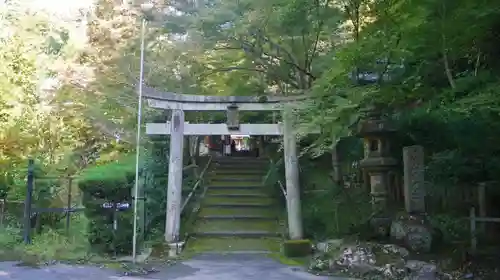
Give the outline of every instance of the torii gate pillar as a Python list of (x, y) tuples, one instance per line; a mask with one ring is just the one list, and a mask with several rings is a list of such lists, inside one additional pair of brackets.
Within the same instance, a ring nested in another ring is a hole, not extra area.
[(166, 211), (165, 241), (170, 243), (179, 241), (180, 221), (182, 197), (182, 182), (183, 160), (184, 130), (184, 114), (183, 110), (173, 109), (171, 115), (170, 148), (170, 152), (168, 172), (167, 210)]
[(288, 222), (289, 238), (293, 240), (302, 239), (303, 235), (300, 194), (299, 175), (296, 141), (296, 135), (293, 126), (293, 117), (291, 109), (286, 106), (283, 111), (284, 133), (284, 154), (285, 166), (286, 188), (286, 195)]

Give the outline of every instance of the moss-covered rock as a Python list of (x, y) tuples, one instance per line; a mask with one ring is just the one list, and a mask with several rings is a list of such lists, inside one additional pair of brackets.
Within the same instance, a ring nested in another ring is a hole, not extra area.
[(312, 244), (310, 240), (304, 239), (300, 239), (302, 240), (288, 240), (283, 243), (283, 252), (285, 256), (291, 258), (302, 257), (310, 255), (312, 252)]

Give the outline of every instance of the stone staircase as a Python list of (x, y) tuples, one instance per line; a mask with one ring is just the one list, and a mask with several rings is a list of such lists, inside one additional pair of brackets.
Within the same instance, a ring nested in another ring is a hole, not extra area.
[(266, 173), (268, 164), (268, 160), (249, 157), (221, 157), (214, 159), (211, 170), (208, 175), (206, 194), (202, 200), (199, 215), (190, 239), (185, 250), (195, 252), (273, 252), (279, 250), (281, 233), (278, 221), (277, 213), (273, 199), (269, 196), (261, 182)]

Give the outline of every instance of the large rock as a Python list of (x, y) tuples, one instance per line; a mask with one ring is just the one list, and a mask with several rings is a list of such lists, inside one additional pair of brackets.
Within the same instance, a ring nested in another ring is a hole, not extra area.
[(401, 216), (393, 221), (391, 225), (390, 234), (392, 239), (398, 244), (402, 244), (409, 249), (416, 252), (421, 252), (426, 253), (431, 251), (432, 247), (433, 236), (433, 232), (431, 227), (424, 217), (414, 216)]
[(376, 262), (373, 254), (369, 246), (355, 245), (343, 245), (343, 249), (332, 247), (339, 243), (334, 243), (322, 242), (316, 246), (319, 250), (320, 254), (317, 254), (308, 268), (313, 271), (319, 271), (338, 272), (343, 273), (347, 272), (357, 274), (364, 274), (376, 270), (375, 264)]
[(354, 244), (343, 243), (342, 239), (333, 239), (319, 243), (315, 246), (316, 250), (316, 255), (310, 265), (309, 269), (315, 273), (327, 273), (331, 275), (340, 275), (365, 279), (386, 279), (409, 280), (428, 280), (447, 279), (441, 277), (435, 264), (421, 261), (409, 260), (410, 254), (408, 250), (400, 246), (393, 244), (360, 243)]
[(323, 253), (327, 253), (338, 250), (338, 249), (342, 247), (344, 243), (344, 240), (342, 239), (331, 239), (321, 242), (317, 243), (314, 247), (314, 249), (318, 252)]
[(408, 270), (409, 274), (404, 280), (435, 280), (439, 279), (438, 276), (438, 270), (436, 265), (431, 263), (415, 260), (408, 260), (405, 265), (405, 268)]
[(342, 269), (348, 269), (353, 272), (363, 274), (376, 270), (376, 261), (375, 256), (369, 246), (356, 245), (358, 246), (352, 246), (345, 248), (342, 252), (336, 259), (333, 264), (333, 266)]

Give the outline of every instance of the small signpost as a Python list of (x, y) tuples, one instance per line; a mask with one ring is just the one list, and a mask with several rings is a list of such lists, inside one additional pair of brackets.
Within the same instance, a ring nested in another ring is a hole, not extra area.
[(121, 202), (117, 203), (110, 202), (106, 202), (101, 205), (102, 208), (107, 209), (114, 210), (113, 213), (113, 230), (116, 231), (118, 226), (117, 213), (121, 211), (128, 210), (126, 209), (130, 208), (130, 204), (125, 202), (126, 203)]
[(236, 104), (232, 104), (227, 107), (227, 129), (231, 131), (238, 131), (240, 127), (239, 124), (239, 120), (238, 107)]
[(5, 199), (3, 198), (1, 199), (0, 200), (0, 228), (3, 227), (3, 223), (5, 211)]
[[(113, 244), (116, 239), (116, 233), (118, 229), (118, 212), (123, 211), (124, 211), (130, 208), (130, 203), (126, 202), (106, 202), (101, 205), (102, 208), (112, 211), (113, 227)], [(114, 246), (115, 255), (116, 257), (116, 246)]]

